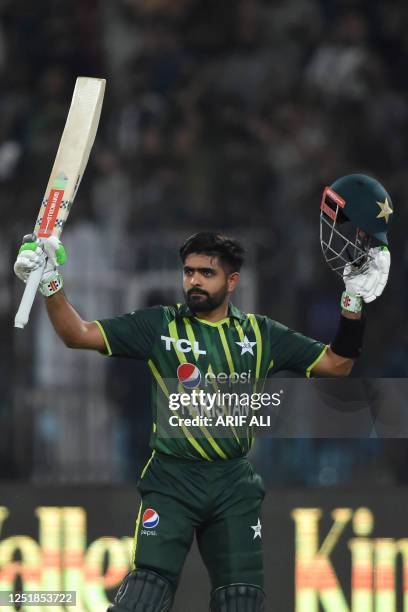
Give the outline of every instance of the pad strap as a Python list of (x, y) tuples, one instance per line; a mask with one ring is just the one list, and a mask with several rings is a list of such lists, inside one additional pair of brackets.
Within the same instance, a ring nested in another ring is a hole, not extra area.
[(363, 340), (365, 325), (365, 317), (358, 319), (351, 319), (341, 316), (335, 339), (331, 344), (332, 351), (338, 355), (344, 357), (354, 359), (360, 356), (362, 349)]
[(141, 611), (152, 612), (170, 612), (174, 596), (173, 589), (169, 581), (153, 571), (145, 569), (138, 569), (130, 572), (125, 576), (118, 590), (113, 603), (108, 608), (108, 612), (137, 612)]

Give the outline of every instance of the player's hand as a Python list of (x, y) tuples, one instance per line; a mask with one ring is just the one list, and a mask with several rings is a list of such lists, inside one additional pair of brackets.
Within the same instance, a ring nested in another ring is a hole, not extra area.
[(39, 287), (40, 291), (44, 296), (49, 297), (61, 289), (63, 285), (63, 279), (59, 272), (59, 266), (65, 264), (67, 257), (64, 247), (58, 238), (54, 236), (39, 239), (32, 235), (26, 235), (24, 239), (14, 266), (14, 270), (17, 276), (22, 280), (26, 282), (30, 273), (42, 265), (44, 268)]
[(360, 297), (367, 303), (371, 302), (381, 295), (387, 283), (391, 262), (390, 253), (387, 247), (377, 247), (369, 249), (370, 262), (368, 268), (360, 274), (354, 274), (350, 276), (351, 268), (350, 264), (346, 265), (344, 270), (343, 277), (347, 294)]
[(40, 238), (41, 245), (47, 257), (47, 267), (50, 269), (56, 269), (60, 265), (62, 265), (66, 262), (67, 258), (66, 252), (64, 246), (58, 238), (54, 236), (50, 236), (49, 238)]
[(21, 246), (16, 260), (14, 266), (14, 272), (25, 284), (31, 272), (44, 265), (45, 255), (36, 236), (31, 234), (24, 236), (22, 245)]

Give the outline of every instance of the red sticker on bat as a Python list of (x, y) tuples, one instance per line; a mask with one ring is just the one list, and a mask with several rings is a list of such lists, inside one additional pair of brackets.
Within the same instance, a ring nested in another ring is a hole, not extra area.
[(42, 220), (38, 233), (38, 237), (49, 237), (52, 233), (58, 214), (62, 201), (64, 193), (64, 190), (58, 189), (52, 189), (50, 193), (45, 211)]

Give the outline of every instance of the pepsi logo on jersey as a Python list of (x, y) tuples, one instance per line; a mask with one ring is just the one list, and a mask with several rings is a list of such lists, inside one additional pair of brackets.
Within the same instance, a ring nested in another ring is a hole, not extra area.
[(234, 385), (238, 383), (246, 384), (251, 382), (251, 370), (245, 372), (236, 372), (234, 371), (229, 373), (223, 372), (213, 373), (215, 372), (210, 371), (205, 374), (205, 386), (214, 385), (215, 383), (223, 385)]
[(154, 509), (150, 508), (146, 509), (143, 515), (143, 527), (146, 528), (155, 528), (159, 523), (159, 519), (160, 521), (159, 515)]
[(143, 527), (140, 532), (141, 535), (153, 536), (157, 536), (155, 529), (158, 525), (160, 521), (159, 514), (155, 510), (151, 508), (147, 508), (143, 513), (142, 522)]
[(198, 367), (193, 364), (189, 363), (183, 363), (178, 366), (177, 371), (177, 376), (180, 383), (187, 389), (193, 389), (199, 386), (201, 381), (201, 373)]
[[(211, 371), (207, 372), (204, 377), (205, 386), (212, 386), (215, 384), (228, 385), (240, 383), (246, 384), (251, 382), (251, 370), (244, 372), (230, 372), (232, 373), (221, 372), (215, 373)], [(185, 389), (196, 389), (200, 384), (202, 379), (202, 375), (199, 369), (196, 365), (187, 362), (178, 366), (177, 371), (177, 377), (179, 381)]]

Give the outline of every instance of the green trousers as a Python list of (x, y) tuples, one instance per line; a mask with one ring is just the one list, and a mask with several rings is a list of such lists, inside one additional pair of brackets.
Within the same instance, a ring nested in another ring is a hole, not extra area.
[(167, 456), (154, 454), (142, 474), (138, 486), (141, 496), (141, 503), (136, 524), (134, 554), (135, 567), (153, 570), (170, 580), (176, 589), (186, 556), (196, 535), (199, 550), (209, 573), (213, 589), (233, 583), (247, 583), (263, 587), (263, 574), (260, 508), (265, 493), (260, 476), (256, 474), (246, 458), (242, 458), (216, 462), (181, 460)]

